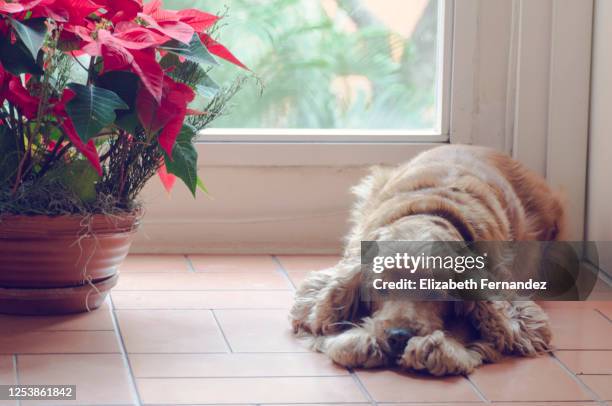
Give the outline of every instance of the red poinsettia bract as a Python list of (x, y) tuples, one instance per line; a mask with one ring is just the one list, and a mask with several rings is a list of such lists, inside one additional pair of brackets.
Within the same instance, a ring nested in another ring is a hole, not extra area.
[[(185, 52), (190, 52), (192, 41), (196, 41), (210, 53), (241, 67), (247, 69), (229, 50), (211, 37), (207, 31), (219, 20), (218, 16), (195, 9), (175, 10), (164, 10), (161, 0), (154, 0), (146, 4), (139, 0), (0, 0), (0, 40), (5, 39), (14, 43), (16, 36), (39, 19), (46, 19), (48, 30), (46, 37), (60, 38), (57, 47), (74, 56), (87, 55), (92, 58), (92, 66), (97, 76), (114, 71), (127, 71), (135, 75), (139, 81), (135, 104), (136, 112), (142, 126), (149, 136), (156, 136), (160, 146), (171, 160), (174, 145), (189, 111), (188, 106), (195, 96), (192, 88), (169, 77), (171, 69), (165, 70), (160, 64), (160, 57), (169, 52), (176, 52), (177, 44), (183, 44)], [(87, 158), (100, 175), (102, 170), (94, 139), (89, 135), (79, 134), (65, 107), (75, 96), (74, 92), (66, 87), (59, 100), (51, 100), (51, 111), (40, 111), (41, 98), (34, 94), (15, 67), (3, 66), (0, 55), (0, 105), (6, 100), (17, 108), (26, 120), (34, 120), (42, 114), (55, 114), (58, 124), (75, 148)], [(26, 45), (26, 51), (38, 52), (31, 40)], [(174, 48), (169, 50), (163, 46), (174, 41)], [(47, 50), (41, 42), (38, 47), (44, 54)], [(36, 75), (41, 73), (34, 70), (22, 73)], [(178, 53), (179, 61), (183, 61), (187, 55)], [(32, 63), (39, 63), (34, 53)], [(87, 85), (92, 86), (95, 82), (91, 80)]]

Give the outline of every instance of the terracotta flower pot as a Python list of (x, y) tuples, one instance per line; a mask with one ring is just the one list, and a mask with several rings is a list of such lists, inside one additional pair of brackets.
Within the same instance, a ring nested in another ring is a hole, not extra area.
[(6, 216), (0, 217), (0, 313), (25, 314), (59, 314), (89, 311), (100, 306), (118, 279), (118, 268), (128, 253), (133, 236), (139, 224), (140, 212), (128, 215), (116, 216), (95, 215), (90, 217), (72, 216)]

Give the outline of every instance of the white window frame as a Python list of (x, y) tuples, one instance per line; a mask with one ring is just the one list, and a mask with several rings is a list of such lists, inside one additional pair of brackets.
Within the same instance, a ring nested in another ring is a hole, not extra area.
[[(227, 201), (228, 210), (223, 210), (225, 196), (212, 190), (212, 196), (219, 204), (211, 208), (205, 197), (194, 203), (190, 195), (176, 189), (169, 208), (159, 182), (151, 182), (144, 199), (151, 202), (145, 224), (145, 232), (150, 238), (139, 238), (135, 250), (150, 252), (200, 252), (207, 251), (280, 252), (326, 252), (339, 248), (351, 199), (348, 193), (329, 201), (324, 193), (316, 205), (291, 211), (292, 202), (288, 199), (280, 216), (275, 194), (303, 196), (301, 188), (312, 179), (320, 179), (323, 170), (330, 182), (347, 189), (372, 163), (389, 165), (405, 162), (420, 151), (446, 143), (463, 143), (489, 146), (509, 153), (546, 178), (552, 186), (563, 191), (568, 205), (571, 238), (583, 239), (587, 148), (593, 0), (445, 0), (445, 61), (442, 67), (448, 93), (442, 96), (442, 127), (435, 133), (396, 132), (326, 131), (244, 131), (228, 130), (203, 133), (196, 147), (200, 155), (200, 168), (202, 178), (242, 173), (253, 177), (243, 181), (245, 189), (253, 182), (274, 182), (278, 173), (287, 173), (282, 189), (266, 188), (252, 200), (263, 206), (254, 211), (247, 200), (241, 205)], [(307, 229), (307, 244), (299, 245), (293, 233)], [(239, 188), (243, 186), (233, 178), (233, 187)]]

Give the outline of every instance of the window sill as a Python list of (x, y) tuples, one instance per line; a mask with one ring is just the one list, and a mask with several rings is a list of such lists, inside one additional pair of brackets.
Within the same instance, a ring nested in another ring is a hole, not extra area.
[(286, 136), (284, 141), (267, 137), (265, 141), (255, 141), (253, 136), (239, 140), (230, 138), (216, 139), (208, 135), (201, 135), (196, 145), (199, 156), (200, 166), (206, 167), (217, 166), (260, 166), (271, 167), (294, 166), (330, 166), (334, 167), (371, 165), (380, 164), (396, 164), (405, 162), (418, 153), (436, 146), (448, 143), (448, 136), (428, 135), (403, 137), (410, 141), (393, 141), (377, 140), (376, 142), (363, 140), (353, 136), (351, 142), (336, 140), (331, 140), (327, 137), (321, 137), (320, 141), (295, 139), (290, 141)]

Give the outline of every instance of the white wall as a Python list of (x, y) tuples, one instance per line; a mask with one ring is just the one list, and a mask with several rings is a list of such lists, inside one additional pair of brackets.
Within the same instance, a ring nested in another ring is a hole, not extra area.
[[(612, 36), (612, 1), (606, 0), (596, 0), (594, 18), (592, 79), (588, 171), (587, 211), (586, 222), (587, 228), (586, 239), (594, 241), (612, 241), (612, 49), (610, 40)], [(612, 252), (599, 252), (601, 268), (612, 274)]]
[(207, 196), (199, 192), (196, 200), (178, 180), (171, 197), (164, 191), (158, 179), (153, 179), (145, 189), (144, 196), (146, 211), (145, 220), (133, 246), (133, 252), (167, 252), (190, 253), (206, 252), (227, 253), (258, 253), (262, 252), (283, 253), (340, 253), (342, 237), (348, 228), (347, 220), (351, 199), (348, 191), (365, 173), (367, 167), (314, 167), (288, 166), (284, 167), (240, 166), (204, 166), (199, 171), (211, 195)]

